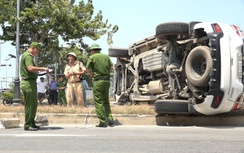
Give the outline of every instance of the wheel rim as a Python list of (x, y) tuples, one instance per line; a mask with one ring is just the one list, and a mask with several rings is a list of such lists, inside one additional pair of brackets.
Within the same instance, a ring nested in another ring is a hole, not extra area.
[(205, 73), (207, 65), (206, 66), (206, 61), (204, 57), (202, 56), (199, 57), (194, 59), (192, 63), (192, 67), (195, 73), (195, 76), (199, 76), (199, 77), (203, 75)]

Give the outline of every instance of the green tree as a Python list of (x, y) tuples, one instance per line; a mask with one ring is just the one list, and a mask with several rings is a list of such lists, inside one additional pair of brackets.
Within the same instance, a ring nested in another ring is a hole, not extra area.
[[(103, 35), (108, 34), (108, 38), (107, 42), (110, 46), (112, 42), (112, 35), (118, 31), (118, 25), (113, 26), (107, 22), (109, 20), (103, 20), (102, 10), (94, 15), (94, 9), (92, 0), (88, 0), (85, 4), (84, 0), (80, 0), (78, 4), (73, 0), (21, 0), (21, 11), (19, 20), (16, 17), (16, 0), (0, 0), (0, 24), (3, 32), (0, 36), (0, 40), (11, 41), (13, 46), (15, 45), (16, 35), (16, 20), (20, 21), (20, 51), (27, 50), (28, 44), (33, 41), (41, 42), (43, 45), (42, 50), (38, 56), (38, 64), (42, 66), (52, 64), (56, 62), (60, 65), (65, 65), (64, 55), (68, 52), (67, 48), (61, 47), (58, 40), (61, 39), (66, 42), (75, 41), (79, 46), (79, 51), (84, 54), (88, 46), (83, 40), (84, 37), (88, 37), (94, 40), (98, 39)], [(86, 55), (82, 55), (81, 59), (85, 60)]]

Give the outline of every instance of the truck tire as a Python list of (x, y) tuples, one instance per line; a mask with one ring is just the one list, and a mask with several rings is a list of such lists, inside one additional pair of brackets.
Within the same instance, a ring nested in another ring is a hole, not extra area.
[(192, 85), (201, 87), (204, 86), (204, 87), (207, 86), (210, 78), (210, 74), (213, 67), (213, 61), (211, 56), (210, 53), (209, 47), (205, 46), (197, 46), (199, 47), (195, 47), (189, 54), (186, 60), (185, 66), (185, 70), (187, 79)]
[(189, 113), (188, 108), (188, 101), (186, 100), (171, 100), (165, 99), (167, 100), (157, 100), (155, 103), (155, 112), (159, 114), (182, 114), (180, 113), (184, 114)]
[(130, 57), (128, 54), (128, 49), (120, 48), (109, 48), (108, 51), (108, 55), (111, 57), (126, 57), (124, 58)]
[(183, 39), (190, 38), (189, 31), (189, 27), (188, 23), (178, 22), (167, 22), (169, 23), (165, 23), (159, 24), (156, 28), (156, 37), (160, 39), (165, 38), (167, 39), (171, 37), (177, 37), (178, 40)]

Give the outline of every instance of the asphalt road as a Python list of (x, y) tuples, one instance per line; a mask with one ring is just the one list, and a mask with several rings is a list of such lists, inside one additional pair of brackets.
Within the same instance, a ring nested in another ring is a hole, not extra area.
[(55, 126), (42, 127), (39, 131), (31, 132), (22, 130), (24, 128), (4, 129), (0, 129), (0, 152), (9, 153), (72, 153), (76, 152), (89, 153), (118, 153), (189, 153), (234, 153), (244, 153), (244, 127), (207, 127), (185, 126), (177, 126), (173, 127), (163, 126), (119, 126), (104, 128), (96, 128), (92, 125), (81, 126), (69, 125), (59, 126), (55, 125)]

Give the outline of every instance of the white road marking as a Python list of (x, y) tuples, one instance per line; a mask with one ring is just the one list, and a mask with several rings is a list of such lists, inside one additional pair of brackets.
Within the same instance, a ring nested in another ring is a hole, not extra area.
[(0, 134), (0, 137), (5, 136), (21, 137), (94, 137), (97, 135), (76, 135), (60, 134), (43, 134), (27, 133), (23, 133), (21, 134)]

